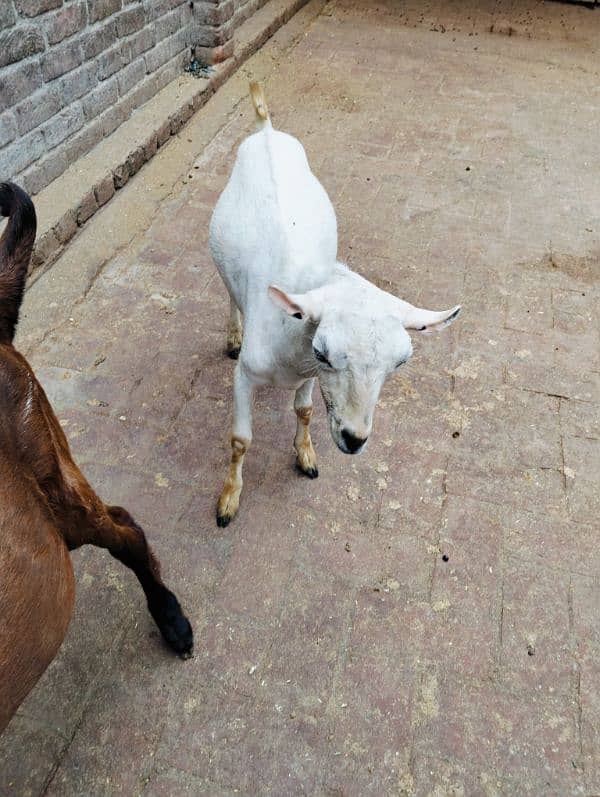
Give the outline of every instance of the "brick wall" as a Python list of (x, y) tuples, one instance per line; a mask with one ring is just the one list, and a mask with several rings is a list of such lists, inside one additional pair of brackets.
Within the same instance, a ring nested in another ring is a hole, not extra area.
[(14, 179), (32, 193), (39, 191), (126, 120), (134, 110), (153, 96), (180, 73), (195, 46), (198, 55), (206, 60), (221, 60), (233, 54), (233, 30), (243, 17), (234, 17), (241, 7), (257, 8), (264, 0), (119, 0), (0, 0), (0, 179)]
[(236, 28), (246, 20), (257, 10), (265, 4), (266, 0), (234, 0), (235, 9), (234, 14), (234, 28)]

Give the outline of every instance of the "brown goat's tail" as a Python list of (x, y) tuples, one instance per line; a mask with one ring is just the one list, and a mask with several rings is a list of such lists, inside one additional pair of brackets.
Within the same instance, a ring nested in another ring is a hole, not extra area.
[(12, 342), (18, 321), (19, 311), (22, 300), (26, 275), (34, 244), (37, 224), (35, 209), (31, 200), (27, 193), (13, 183), (0, 183), (0, 214), (10, 218), (0, 241), (0, 343)]

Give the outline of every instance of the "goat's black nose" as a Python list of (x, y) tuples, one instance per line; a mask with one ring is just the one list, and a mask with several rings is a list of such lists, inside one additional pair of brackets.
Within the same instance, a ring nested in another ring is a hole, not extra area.
[(341, 434), (347, 448), (350, 453), (355, 453), (361, 449), (365, 443), (367, 438), (358, 438), (353, 434), (344, 429), (343, 428)]

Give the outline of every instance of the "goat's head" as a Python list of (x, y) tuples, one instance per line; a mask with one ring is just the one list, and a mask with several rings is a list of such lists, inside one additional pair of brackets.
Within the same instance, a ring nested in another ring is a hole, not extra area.
[(374, 410), (385, 379), (403, 366), (412, 354), (412, 345), (408, 330), (417, 330), (423, 333), (438, 330), (450, 324), (460, 312), (460, 306), (441, 312), (420, 309), (383, 291), (357, 275), (349, 272), (341, 278), (304, 294), (288, 294), (273, 285), (268, 290), (273, 301), (292, 317), (313, 323), (312, 359), (306, 370), (307, 376), (317, 376), (327, 411), (332, 437), (341, 451), (351, 454), (358, 453), (364, 448), (372, 428)]

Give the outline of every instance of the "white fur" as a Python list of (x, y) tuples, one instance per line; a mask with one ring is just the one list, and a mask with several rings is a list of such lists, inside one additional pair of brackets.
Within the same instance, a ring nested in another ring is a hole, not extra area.
[[(342, 451), (349, 453), (342, 431), (366, 441), (372, 426), (373, 413), (384, 379), (411, 356), (412, 347), (407, 328), (431, 329), (451, 323), (460, 307), (440, 313), (421, 310), (377, 288), (337, 260), (337, 229), (335, 213), (327, 194), (310, 169), (304, 150), (298, 139), (273, 129), (269, 121), (241, 144), (231, 177), (217, 204), (210, 224), (210, 247), (216, 265), (232, 299), (243, 314), (243, 339), (235, 380), (235, 406), (233, 435), (251, 441), (251, 404), (253, 387), (267, 383), (307, 393), (307, 380), (317, 377), (325, 401), (333, 439)], [(316, 361), (313, 347), (326, 356), (331, 366)]]

